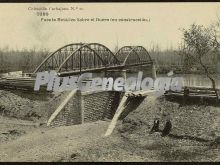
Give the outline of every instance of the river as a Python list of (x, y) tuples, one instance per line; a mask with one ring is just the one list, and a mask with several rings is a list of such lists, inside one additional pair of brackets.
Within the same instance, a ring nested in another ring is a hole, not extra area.
[[(174, 74), (173, 77), (183, 77), (184, 79), (184, 86), (195, 87), (208, 87), (208, 88), (212, 87), (211, 81), (210, 80), (206, 75), (192, 74)], [(216, 86), (219, 90), (220, 88), (220, 75), (218, 75), (216, 76), (215, 77)], [(130, 77), (137, 77), (137, 73), (128, 73), (127, 76)], [(167, 77), (167, 75), (165, 74), (158, 74), (157, 77)]]
[[(211, 81), (210, 80), (207, 76), (203, 75), (189, 74), (182, 74), (184, 75), (179, 75), (177, 76), (182, 76), (184, 79), (184, 85), (186, 86), (195, 87), (193, 86), (200, 87), (212, 87)], [(219, 90), (220, 88), (220, 75), (218, 76), (216, 76), (215, 81), (216, 82), (216, 86)]]

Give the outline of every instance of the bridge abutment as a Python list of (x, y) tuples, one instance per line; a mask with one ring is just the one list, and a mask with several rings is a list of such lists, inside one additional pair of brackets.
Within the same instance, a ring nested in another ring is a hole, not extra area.
[[(84, 92), (76, 91), (78, 92), (74, 95), (60, 112), (51, 123), (50, 126), (54, 127), (81, 124), (89, 122), (93, 122), (99, 120), (111, 119), (113, 116), (121, 99), (124, 94), (123, 92), (111, 91), (102, 91)], [(67, 94), (63, 94), (63, 96), (59, 96), (62, 98), (60, 99), (64, 99)], [(53, 112), (50, 112), (48, 116), (50, 117), (51, 116)], [(58, 100), (54, 100), (54, 102), (59, 102)], [(57, 106), (54, 106), (54, 108), (53, 109)]]
[[(93, 122), (99, 120), (112, 119), (116, 111), (121, 100), (125, 93), (124, 91), (92, 91), (84, 92), (78, 91), (68, 102), (60, 113), (56, 117), (53, 122), (51, 122), (50, 126), (59, 126), (70, 125), (81, 124), (89, 122)], [(142, 80), (146, 77), (150, 77), (154, 78), (155, 74), (155, 70), (153, 69), (153, 65), (148, 65), (140, 67), (134, 67), (129, 70), (111, 70), (94, 73), (93, 77), (99, 76), (100, 77), (108, 77), (106, 78), (112, 77), (114, 81), (116, 78), (121, 77), (125, 79), (129, 77), (137, 77), (139, 71), (143, 71), (143, 75)], [(131, 96), (128, 98), (129, 104), (119, 118), (121, 119), (125, 117), (132, 111), (136, 109), (141, 103), (145, 97), (141, 96)], [(57, 104), (62, 102), (68, 94), (68, 92), (64, 92), (60, 98), (59, 102), (54, 100)], [(54, 112), (57, 106), (53, 108)], [(52, 111), (49, 116), (53, 113)]]

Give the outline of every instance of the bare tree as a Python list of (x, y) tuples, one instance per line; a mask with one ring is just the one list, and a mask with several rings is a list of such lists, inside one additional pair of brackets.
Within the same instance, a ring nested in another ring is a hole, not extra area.
[(216, 35), (212, 35), (216, 32), (212, 30), (214, 29), (212, 28), (207, 28), (201, 25), (192, 24), (190, 28), (188, 29), (182, 29), (183, 33), (183, 44), (181, 47), (180, 54), (184, 56), (184, 59), (187, 64), (192, 66), (197, 64), (203, 68), (205, 74), (210, 80), (212, 84), (212, 87), (218, 99), (219, 99), (219, 95), (217, 90), (216, 87), (216, 83), (214, 78), (208, 67), (207, 63), (203, 61), (206, 57), (206, 59), (208, 58), (212, 55), (217, 52), (219, 45), (217, 42)]

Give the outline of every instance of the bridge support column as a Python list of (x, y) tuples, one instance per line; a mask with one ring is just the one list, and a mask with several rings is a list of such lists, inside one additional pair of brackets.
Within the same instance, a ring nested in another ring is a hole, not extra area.
[(152, 64), (152, 78), (155, 79), (156, 79), (157, 75), (156, 77), (156, 68), (155, 64)]
[(119, 77), (122, 77), (126, 79), (127, 77), (127, 75), (126, 70), (110, 70), (105, 72), (105, 77), (112, 77), (114, 80)]

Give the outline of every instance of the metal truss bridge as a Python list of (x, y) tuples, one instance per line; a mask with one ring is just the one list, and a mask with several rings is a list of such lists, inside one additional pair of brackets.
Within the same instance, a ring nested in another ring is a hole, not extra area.
[(15, 76), (10, 77), (0, 78), (0, 88), (6, 88), (28, 90), (33, 90), (33, 85), (34, 87), (36, 73), (39, 72), (55, 70), (60, 77), (65, 76), (78, 75), (82, 73), (89, 72), (98, 72), (114, 70), (130, 70), (136, 67), (148, 65), (153, 66), (153, 61), (145, 48), (141, 46), (125, 46), (120, 49), (115, 53), (111, 51), (105, 46), (101, 44), (97, 43), (72, 43), (74, 44), (69, 44), (62, 47), (50, 54), (45, 58), (39, 66), (35, 69), (33, 73), (28, 73), (28, 77), (23, 76), (19, 77)]
[(63, 75), (80, 74), (86, 72), (94, 72), (107, 70), (120, 69), (136, 66), (146, 65), (153, 64), (153, 61), (145, 48), (141, 46), (125, 46), (118, 50), (115, 54), (111, 51), (105, 46), (101, 44), (97, 43), (72, 43), (74, 44), (69, 44), (62, 47), (58, 49), (52, 53), (46, 58), (42, 62), (36, 69), (34, 72), (34, 74), (38, 72), (54, 70), (62, 76)]

